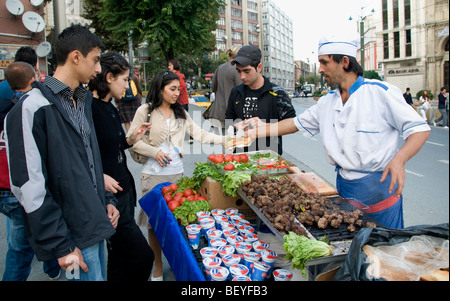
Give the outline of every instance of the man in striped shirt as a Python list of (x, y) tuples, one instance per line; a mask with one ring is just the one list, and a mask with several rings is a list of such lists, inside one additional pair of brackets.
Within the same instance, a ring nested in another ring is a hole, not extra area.
[(57, 67), (53, 76), (47, 77), (44, 83), (35, 82), (32, 90), (28, 92), (26, 99), (18, 102), (7, 116), (5, 126), (7, 141), (10, 172), (11, 189), (24, 209), (28, 238), (37, 258), (42, 261), (56, 258), (69, 280), (105, 280), (106, 271), (104, 241), (114, 234), (119, 216), (112, 193), (105, 190), (101, 158), (92, 118), (92, 93), (82, 87), (102, 71), (99, 61), (103, 43), (84, 26), (74, 25), (61, 32), (55, 46)]

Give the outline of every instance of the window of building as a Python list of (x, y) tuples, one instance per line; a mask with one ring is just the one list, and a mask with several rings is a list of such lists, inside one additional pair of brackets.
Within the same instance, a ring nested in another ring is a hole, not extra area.
[(398, 28), (399, 26), (399, 1), (397, 0), (393, 0), (393, 14), (394, 28)]
[(254, 10), (258, 10), (258, 4), (255, 2), (248, 0), (247, 3), (247, 7), (250, 9)]
[(216, 29), (216, 38), (221, 39), (225, 36), (225, 30), (221, 29)]
[(258, 42), (258, 35), (253, 34), (249, 34), (248, 37), (250, 43)]
[(399, 58), (400, 56), (400, 33), (398, 32), (394, 32), (394, 56), (395, 58)]
[(410, 25), (411, 25), (411, 7), (410, 0), (404, 0), (404, 6), (405, 22), (405, 26)]
[(231, 5), (242, 6), (242, 0), (231, 0)]
[(225, 20), (222, 16), (216, 23), (217, 23), (217, 25), (221, 26), (225, 26)]
[(226, 47), (226, 45), (225, 41), (217, 41), (217, 42), (216, 46), (219, 51), (225, 51)]
[(258, 19), (258, 14), (253, 12), (248, 12), (248, 19), (251, 20), (257, 21)]
[(384, 59), (389, 59), (389, 35), (387, 34), (383, 34), (383, 49)]
[(258, 31), (258, 24), (248, 23), (248, 31), (250, 32), (254, 32)]
[(243, 38), (242, 32), (232, 32), (232, 39), (235, 40), (242, 40)]
[(382, 0), (382, 14), (383, 30), (387, 30), (388, 28), (388, 7), (387, 0)]
[(242, 18), (242, 10), (234, 8), (231, 8), (231, 15), (233, 16)]
[(412, 47), (411, 34), (411, 30), (409, 29), (410, 30), (406, 30), (405, 35), (405, 56), (408, 57), (412, 56)]
[(231, 20), (231, 25), (233, 29), (242, 29), (243, 27), (243, 22), (238, 20)]

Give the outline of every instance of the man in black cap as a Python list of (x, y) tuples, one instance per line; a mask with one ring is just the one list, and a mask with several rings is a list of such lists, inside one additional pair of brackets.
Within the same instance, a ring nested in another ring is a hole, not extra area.
[[(261, 52), (259, 48), (252, 45), (241, 47), (236, 57), (232, 62), (236, 69), (242, 81), (242, 84), (233, 88), (230, 95), (226, 113), (226, 124), (233, 124), (238, 128), (241, 121), (256, 117), (265, 122), (277, 122), (289, 118), (293, 118), (297, 115), (292, 105), (291, 100), (287, 94), (281, 87), (274, 84), (261, 74), (263, 67), (261, 60)], [(258, 139), (243, 151), (270, 150), (282, 155), (282, 138), (281, 137), (270, 137)]]

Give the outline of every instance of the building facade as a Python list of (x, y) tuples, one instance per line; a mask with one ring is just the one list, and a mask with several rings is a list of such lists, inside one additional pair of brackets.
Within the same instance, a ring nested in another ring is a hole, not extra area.
[[(14, 60), (15, 54), (20, 47), (25, 46), (30, 46), (36, 50), (40, 44), (46, 41), (45, 1), (38, 5), (34, 5), (29, 1), (19, 1), (21, 0), (12, 1), (0, 0), (0, 81), (4, 81), (4, 71)], [(38, 70), (42, 73), (46, 73), (46, 61), (45, 57), (40, 57), (38, 61)]]
[(217, 23), (216, 36), (216, 50), (213, 54), (214, 57), (218, 57), (220, 53), (225, 51), (235, 45), (239, 46), (252, 45), (258, 46), (262, 51), (263, 74), (273, 82), (281, 86), (287, 90), (293, 92), (295, 88), (295, 83), (293, 47), (293, 29), (292, 20), (283, 12), (270, 0), (225, 0), (226, 6), (220, 9), (220, 19)]
[[(40, 71), (42, 81), (46, 75), (52, 72), (51, 68), (48, 63), (48, 59), (51, 58), (51, 50), (48, 54), (39, 50), (42, 43), (48, 43), (53, 44), (54, 40), (61, 31), (72, 24), (78, 24), (87, 25), (89, 21), (81, 17), (82, 11), (82, 0), (35, 1), (33, 2), (26, 0), (16, 0), (12, 1), (0, 0), (0, 81), (4, 79), (4, 70), (14, 59), (15, 52), (22, 46), (32, 46), (37, 52), (39, 57), (38, 64), (38, 70)], [(40, 16), (39, 18), (34, 15), (29, 19), (35, 20), (42, 18), (44, 25), (42, 30), (38, 32), (33, 32), (33, 28), (29, 29), (24, 23), (24, 15), (28, 12), (33, 12)], [(23, 7), (23, 11), (15, 12), (16, 14), (10, 12), (6, 2), (13, 3), (13, 7)]]
[(262, 0), (262, 22), (263, 44), (263, 59), (264, 75), (274, 83), (282, 87), (289, 92), (294, 92), (295, 88), (295, 70), (293, 48), (293, 24), (291, 19), (271, 0)]
[(366, 70), (376, 70), (384, 80), (393, 84), (404, 90), (409, 86), (414, 96), (420, 90), (427, 89), (437, 96), (442, 86), (449, 87), (449, 0), (379, 0), (375, 9), (375, 13), (365, 19), (365, 60)]
[(251, 44), (259, 47), (262, 43), (262, 38), (260, 33), (261, 15), (261, 0), (225, 0), (226, 6), (221, 8), (220, 13), (220, 18), (217, 22), (216, 37), (216, 46), (217, 50), (212, 54), (216, 57), (218, 57), (220, 53), (225, 51), (235, 45), (242, 47), (242, 46)]

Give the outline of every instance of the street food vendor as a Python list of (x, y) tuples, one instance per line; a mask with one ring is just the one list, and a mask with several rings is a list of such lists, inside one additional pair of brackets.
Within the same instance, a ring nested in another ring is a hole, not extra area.
[[(272, 124), (267, 124), (256, 118), (241, 122), (244, 128), (249, 129), (248, 136), (252, 138), (277, 135), (281, 136), (299, 131), (306, 137), (312, 137), (320, 133), (327, 161), (336, 167), (337, 175), (336, 187), (340, 195), (385, 226), (391, 228), (403, 228), (402, 193), (405, 182), (405, 165), (422, 147), (430, 135), (430, 128), (411, 106), (404, 101), (401, 90), (390, 83), (363, 78), (363, 70), (356, 60), (358, 45), (358, 37), (347, 37), (343, 34), (321, 38), (318, 48), (319, 72), (329, 85), (337, 88), (319, 99), (318, 103), (294, 118), (288, 119)], [(402, 147), (398, 149), (398, 141), (400, 133), (405, 141)]]

